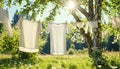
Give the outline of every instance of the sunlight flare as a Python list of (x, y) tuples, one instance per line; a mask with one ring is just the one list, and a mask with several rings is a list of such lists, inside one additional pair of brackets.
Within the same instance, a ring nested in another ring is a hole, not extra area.
[(69, 0), (67, 3), (67, 7), (70, 9), (74, 9), (76, 6), (74, 0)]

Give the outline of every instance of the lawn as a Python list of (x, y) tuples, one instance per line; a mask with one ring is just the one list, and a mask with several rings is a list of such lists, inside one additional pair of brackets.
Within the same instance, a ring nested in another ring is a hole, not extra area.
[[(87, 54), (85, 52), (84, 54), (70, 55), (38, 55), (37, 58), (28, 59), (24, 59), (12, 58), (13, 57), (9, 54), (0, 54), (0, 69), (94, 69), (96, 68), (92, 66), (92, 64), (91, 60)], [(105, 52), (104, 55), (105, 55), (107, 60), (108, 60), (108, 64), (112, 67), (115, 67), (116, 65), (117, 69), (120, 69), (120, 53), (118, 52)]]

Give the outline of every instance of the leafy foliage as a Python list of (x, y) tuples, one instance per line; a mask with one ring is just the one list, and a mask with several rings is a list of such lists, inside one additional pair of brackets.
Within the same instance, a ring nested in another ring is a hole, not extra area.
[(7, 31), (3, 31), (0, 38), (0, 46), (2, 47), (1, 52), (4, 53), (10, 53), (14, 54), (18, 53), (19, 39), (19, 33), (18, 35), (19, 31), (20, 30), (16, 30), (16, 32), (13, 28), (13, 31), (14, 37), (12, 38), (9, 37)]
[(68, 54), (71, 55), (75, 54), (75, 50), (71, 48), (68, 50)]
[[(107, 43), (105, 44), (109, 46), (107, 47), (111, 47), (111, 46), (115, 48), (116, 46), (117, 49), (115, 50), (119, 49), (117, 50), (119, 50), (120, 42), (120, 38), (119, 40), (120, 36), (119, 38), (120, 32), (120, 30), (117, 28), (112, 28), (111, 24), (107, 24), (106, 26), (106, 24), (102, 24), (102, 42)], [(117, 47), (118, 45), (118, 48), (117, 48)]]
[(0, 8), (4, 6), (3, 2), (4, 1), (0, 0)]
[(120, 3), (119, 5), (120, 1), (118, 0), (111, 0), (107, 1), (109, 0), (104, 0), (103, 5), (103, 9), (106, 14), (108, 14), (108, 16), (118, 16), (120, 13), (120, 9), (119, 11), (120, 7)]
[(77, 69), (77, 66), (73, 64), (69, 66), (69, 69)]
[(93, 60), (94, 64), (94, 65), (98, 66), (96, 65), (106, 66), (107, 62), (104, 57), (100, 51), (101, 50), (97, 51), (97, 49), (93, 51), (91, 56)]

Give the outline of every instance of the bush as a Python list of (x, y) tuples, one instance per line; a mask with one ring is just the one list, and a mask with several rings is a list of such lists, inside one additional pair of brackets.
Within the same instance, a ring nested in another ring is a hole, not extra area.
[(120, 68), (120, 61), (117, 60), (120, 60), (120, 58), (117, 56), (111, 56), (113, 57), (108, 57), (108, 63), (110, 67), (118, 67), (118, 69)]
[(101, 69), (110, 69), (110, 65), (109, 67), (108, 62), (106, 59), (106, 56), (102, 55), (102, 51), (98, 49), (94, 49), (94, 50), (91, 55), (90, 57), (92, 58), (93, 66), (96, 66), (96, 69), (99, 69), (97, 68), (101, 67)]
[(11, 38), (9, 37), (7, 31), (3, 31), (0, 38), (0, 44), (1, 48), (0, 52), (3, 53), (7, 53), (15, 55), (17, 53), (18, 53), (19, 39), (19, 30), (14, 30), (13, 28), (13, 33), (14, 35), (13, 36), (15, 37)]
[(71, 48), (68, 50), (68, 54), (71, 55), (75, 54), (75, 50)]
[(66, 68), (66, 66), (64, 62), (62, 62), (61, 65), (61, 67)]
[(73, 64), (70, 64), (69, 69), (77, 69), (77, 66)]
[(88, 49), (84, 48), (86, 49), (80, 50), (81, 49), (77, 50), (78, 55), (79, 54), (81, 53), (81, 54), (85, 53), (83, 54), (88, 53)]
[(52, 64), (48, 64), (47, 69), (52, 69)]

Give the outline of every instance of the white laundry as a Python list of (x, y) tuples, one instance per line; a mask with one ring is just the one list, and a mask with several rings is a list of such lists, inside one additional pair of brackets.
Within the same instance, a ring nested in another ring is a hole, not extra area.
[(4, 10), (5, 9), (0, 8), (0, 23), (4, 23), (5, 24), (8, 31), (10, 37), (12, 37), (13, 36), (11, 26), (9, 16), (8, 11)]
[(89, 21), (89, 32), (92, 33), (93, 33), (93, 29), (96, 23)]
[(112, 27), (115, 28), (120, 28), (120, 16), (113, 18), (112, 21)]
[(87, 21), (85, 29), (85, 33), (88, 33), (88, 30), (90, 26), (90, 23), (88, 22)]
[(19, 50), (25, 52), (38, 52), (39, 51), (38, 46), (39, 35), (41, 31), (41, 27), (40, 29), (41, 25), (40, 27), (41, 24), (37, 22), (34, 22), (21, 18), (20, 21), (17, 22), (20, 22), (20, 26), (21, 32), (20, 33), (20, 37)]
[(77, 24), (78, 28), (83, 28), (84, 24), (83, 22), (80, 22)]
[(91, 27), (94, 28), (98, 28), (98, 22), (100, 21), (91, 21)]
[(55, 55), (56, 54), (57, 55), (61, 55), (66, 53), (66, 33), (69, 33), (70, 31), (68, 25), (69, 24), (49, 24), (48, 29), (48, 30), (50, 33), (50, 53)]
[(85, 34), (86, 32), (87, 34), (89, 30), (90, 33), (93, 33), (93, 29), (98, 28), (98, 21), (88, 21), (86, 24)]

